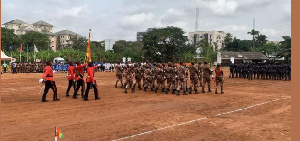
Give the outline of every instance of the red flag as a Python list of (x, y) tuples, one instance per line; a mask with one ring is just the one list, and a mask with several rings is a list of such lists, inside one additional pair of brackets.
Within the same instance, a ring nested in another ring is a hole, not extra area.
[(60, 132), (58, 128), (56, 126), (56, 136), (59, 137)]
[(217, 77), (221, 74), (222, 68), (220, 66), (220, 68), (214, 79), (214, 84), (216, 81)]
[(20, 52), (22, 52), (22, 43), (20, 47)]

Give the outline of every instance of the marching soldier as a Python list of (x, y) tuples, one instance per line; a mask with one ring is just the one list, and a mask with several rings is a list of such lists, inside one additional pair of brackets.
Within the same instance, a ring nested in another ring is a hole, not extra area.
[(133, 82), (133, 75), (134, 69), (133, 71), (133, 66), (129, 66), (129, 64), (127, 64), (127, 68), (125, 72), (125, 79), (126, 77), (125, 88), (124, 92), (126, 95), (128, 86), (131, 87), (132, 91), (130, 92), (133, 93), (135, 92)]
[(224, 80), (223, 75), (223, 71), (220, 64), (218, 62), (216, 69), (215, 67), (215, 71), (216, 75), (214, 79), (214, 83), (216, 83), (215, 94), (218, 94), (217, 90), (218, 86), (219, 82), (220, 83), (221, 89), (221, 94), (224, 94), (223, 89), (223, 84)]
[(75, 73), (75, 78), (77, 85), (72, 98), (77, 98), (77, 93), (81, 86), (81, 97), (84, 98), (84, 92), (85, 88), (84, 79), (83, 80), (84, 74), (83, 69), (88, 65), (86, 64), (81, 65), (80, 61), (76, 62), (77, 66), (75, 68), (76, 72)]
[(150, 87), (151, 85), (151, 81), (152, 79), (150, 65), (149, 64), (145, 64), (144, 79), (144, 91), (147, 91), (149, 85)]
[(49, 61), (45, 63), (47, 64), (45, 65), (47, 65), (44, 70), (44, 73), (42, 77), (39, 81), (40, 83), (44, 82), (45, 83), (45, 87), (44, 92), (42, 98), (42, 102), (47, 102), (46, 97), (47, 94), (49, 89), (51, 88), (53, 90), (54, 96), (53, 94), (53, 99), (54, 101), (58, 101), (60, 100), (57, 96), (57, 90), (55, 82), (53, 78), (53, 71), (51, 67), (49, 66), (51, 66), (51, 62)]
[(192, 94), (192, 87), (194, 87), (194, 88), (195, 93), (193, 94), (198, 94), (197, 86), (198, 82), (198, 78), (199, 74), (198, 74), (199, 72), (197, 68), (194, 63), (195, 62), (191, 62), (190, 73), (190, 77), (191, 85), (189, 89), (189, 93)]
[(115, 65), (116, 73), (116, 78), (117, 80), (116, 81), (115, 88), (117, 88), (117, 85), (119, 81), (121, 82), (121, 86), (123, 89), (123, 78), (122, 80), (123, 69), (121, 65), (120, 64), (120, 60), (118, 60), (117, 63), (116, 67)]
[(202, 71), (203, 73), (202, 66), (201, 62), (199, 62), (198, 65), (198, 76), (200, 83), (200, 87), (204, 86), (203, 85), (203, 75)]
[(141, 68), (141, 64), (140, 63), (136, 64), (138, 63), (134, 64), (134, 68), (135, 80), (136, 80), (134, 84), (134, 88), (136, 85), (137, 83), (138, 85), (138, 89), (141, 90), (141, 83), (142, 75)]
[(95, 67), (93, 63), (91, 61), (89, 64), (88, 62), (87, 75), (88, 75), (86, 79), (87, 87), (86, 92), (85, 90), (84, 101), (88, 101), (88, 96), (90, 88), (93, 88), (94, 89), (95, 99), (95, 100), (99, 100), (100, 98), (98, 94), (98, 89), (96, 81), (94, 78), (94, 69), (97, 68), (97, 66)]
[(206, 82), (208, 85), (208, 92), (212, 92), (210, 88), (210, 80), (211, 82), (210, 76), (212, 75), (213, 77), (212, 72), (209, 67), (207, 63), (208, 62), (204, 62), (203, 69), (203, 82), (202, 93), (205, 93), (205, 89), (204, 91)]
[(73, 62), (69, 62), (68, 72), (67, 76), (68, 82), (69, 80), (68, 87), (66, 93), (67, 98), (69, 95), (70, 88), (73, 87), (73, 88), (75, 92), (76, 87), (75, 89), (75, 85), (74, 80), (75, 80), (74, 73), (74, 69)]
[(165, 68), (165, 74), (167, 81), (167, 90), (166, 88), (165, 92), (167, 95), (169, 90), (170, 90), (172, 84), (172, 94), (175, 94), (176, 87), (175, 86), (175, 73), (173, 67), (173, 65), (170, 61), (168, 64), (168, 67)]
[(156, 69), (155, 67), (155, 71), (156, 77), (155, 77), (157, 81), (157, 85), (155, 89), (154, 89), (156, 93), (158, 89), (159, 90), (160, 85), (162, 85), (162, 91), (160, 92), (165, 92), (164, 75), (163, 77), (163, 75), (164, 71), (162, 65), (159, 63), (158, 62)]
[(181, 86), (183, 87), (184, 93), (182, 94), (187, 95), (186, 83), (186, 79), (187, 71), (185, 67), (184, 66), (183, 62), (180, 62), (180, 64), (177, 68), (178, 74), (178, 81), (177, 90), (176, 94), (179, 95), (180, 95), (180, 88)]

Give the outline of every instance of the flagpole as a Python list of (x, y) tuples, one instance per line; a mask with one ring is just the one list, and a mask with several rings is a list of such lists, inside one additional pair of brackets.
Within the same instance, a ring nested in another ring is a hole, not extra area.
[(34, 63), (35, 61), (35, 48), (36, 48), (34, 43)]
[(55, 125), (55, 141), (57, 141), (57, 132), (56, 134), (57, 130), (56, 128), (57, 128)]
[(28, 43), (27, 45), (26, 51), (27, 53), (27, 63), (28, 61)]

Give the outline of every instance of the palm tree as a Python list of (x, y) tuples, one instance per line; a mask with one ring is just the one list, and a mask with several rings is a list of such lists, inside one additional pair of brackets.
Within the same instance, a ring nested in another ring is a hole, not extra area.
[(251, 34), (253, 37), (252, 41), (252, 45), (251, 50), (253, 50), (254, 46), (255, 39), (255, 35), (258, 36), (259, 35), (259, 31), (257, 31), (253, 29), (251, 31), (246, 34)]

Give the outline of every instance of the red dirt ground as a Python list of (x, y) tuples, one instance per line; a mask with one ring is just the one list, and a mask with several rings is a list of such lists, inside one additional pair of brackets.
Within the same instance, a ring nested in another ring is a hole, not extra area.
[[(50, 101), (46, 103), (40, 102), (42, 94), (38, 95), (41, 85), (38, 81), (42, 74), (2, 74), (1, 79), (1, 91), (2, 95), (1, 108), (1, 127), (2, 129), (1, 140), (10, 141), (21, 141), (30, 140), (45, 141), (54, 140), (54, 129), (56, 125), (65, 136), (64, 141), (97, 141), (116, 140), (124, 137), (174, 125), (173, 127), (163, 129), (146, 134), (141, 134), (137, 136), (123, 139), (127, 141), (139, 140), (168, 140), (172, 141), (183, 140), (191, 141), (238, 140), (249, 140), (253, 141), (272, 140), (278, 140), (280, 141), (291, 140), (291, 97), (291, 81), (267, 80), (255, 80), (249, 81), (245, 79), (228, 78), (228, 67), (225, 71), (224, 95), (211, 93), (183, 95), (177, 96), (176, 95), (137, 90), (133, 93), (124, 94), (122, 88), (114, 88), (115, 80), (115, 73), (105, 72), (99, 72), (95, 73), (98, 84), (101, 99), (97, 101), (93, 100), (93, 91), (90, 91), (89, 97), (90, 101), (84, 101), (80, 98), (76, 99), (69, 97), (65, 97), (67, 82), (65, 73), (55, 73), (54, 77), (58, 90), (58, 95), (61, 101), (51, 101), (53, 94), (50, 90), (46, 98)], [(256, 104), (261, 104), (241, 111), (229, 112), (234, 110), (251, 106)], [(178, 124), (193, 120), (198, 119), (200, 120), (180, 125)], [(218, 116), (215, 115), (224, 113), (231, 112)], [(205, 119), (198, 118), (208, 117)]]

